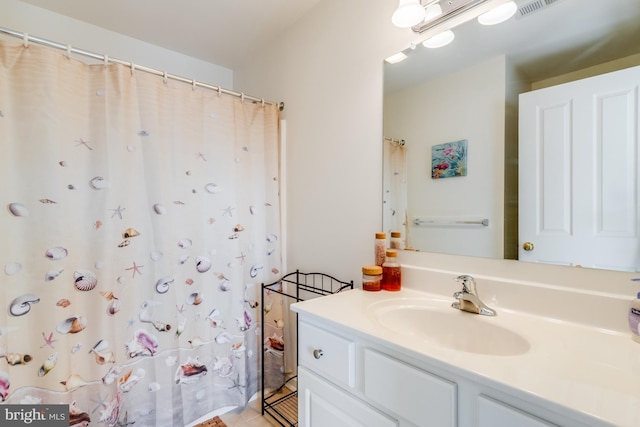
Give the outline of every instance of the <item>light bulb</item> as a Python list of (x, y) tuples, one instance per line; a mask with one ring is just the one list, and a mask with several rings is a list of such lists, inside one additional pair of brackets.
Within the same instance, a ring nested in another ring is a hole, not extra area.
[(509, 1), (477, 17), (479, 23), (483, 25), (495, 25), (503, 22), (507, 20), (513, 16), (517, 10), (517, 4), (513, 1)]
[(400, 0), (398, 8), (394, 12), (392, 16), (392, 23), (396, 26), (402, 28), (409, 28), (421, 22), (425, 16), (425, 8), (421, 5), (420, 0)]
[(428, 39), (423, 42), (423, 46), (430, 48), (437, 48), (445, 46), (452, 42), (455, 38), (455, 34), (451, 30), (447, 30), (440, 33)]
[(402, 61), (407, 58), (407, 54), (406, 56), (403, 52), (399, 52), (386, 58), (385, 61), (390, 64), (394, 64)]

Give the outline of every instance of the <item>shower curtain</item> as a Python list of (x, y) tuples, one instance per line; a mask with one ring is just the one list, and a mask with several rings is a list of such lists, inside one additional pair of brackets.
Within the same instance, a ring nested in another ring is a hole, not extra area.
[(409, 247), (410, 236), (408, 235), (409, 229), (407, 225), (407, 204), (408, 200), (407, 195), (407, 149), (403, 142), (401, 145), (397, 140), (384, 138), (383, 144), (383, 228), (388, 234), (392, 231), (399, 231), (402, 233), (403, 247)]
[(6, 404), (70, 404), (70, 425), (182, 426), (221, 407), (243, 405), (257, 392), (259, 359), (259, 284), (277, 279), (280, 270), (278, 152), (278, 109), (172, 81), (117, 64), (88, 65), (53, 49), (2, 42), (0, 46), (0, 166), (2, 211), (0, 215), (0, 278), (0, 399)]

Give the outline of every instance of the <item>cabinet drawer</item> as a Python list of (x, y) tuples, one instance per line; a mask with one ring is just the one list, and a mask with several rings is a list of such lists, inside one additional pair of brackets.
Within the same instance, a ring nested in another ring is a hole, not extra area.
[(299, 364), (340, 385), (355, 387), (355, 343), (352, 341), (300, 320), (298, 330)]
[(390, 411), (416, 425), (422, 426), (453, 427), (457, 422), (456, 417), (457, 409), (456, 405), (457, 395), (456, 384), (416, 368), (398, 360), (369, 349), (364, 349), (364, 389), (366, 397), (379, 407)]
[(503, 403), (482, 395), (478, 396), (478, 407), (479, 427), (500, 427), (504, 426), (533, 427), (552, 427), (557, 425), (546, 422), (539, 418)]

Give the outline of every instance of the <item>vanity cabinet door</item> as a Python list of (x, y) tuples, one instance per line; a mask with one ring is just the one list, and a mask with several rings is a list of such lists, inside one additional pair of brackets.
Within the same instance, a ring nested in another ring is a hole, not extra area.
[[(403, 418), (418, 426), (431, 427), (455, 427), (457, 422), (456, 418), (457, 408), (457, 388), (456, 384), (378, 352), (368, 349), (364, 349), (364, 394), (373, 403), (384, 410)], [(509, 427), (516, 427), (516, 423)]]
[(557, 426), (513, 407), (485, 396), (478, 396), (478, 419), (479, 417), (478, 427), (557, 427)]
[(298, 372), (298, 387), (299, 410), (298, 420), (300, 427), (398, 427), (398, 422), (378, 412), (363, 402), (321, 379), (306, 369), (301, 367)]

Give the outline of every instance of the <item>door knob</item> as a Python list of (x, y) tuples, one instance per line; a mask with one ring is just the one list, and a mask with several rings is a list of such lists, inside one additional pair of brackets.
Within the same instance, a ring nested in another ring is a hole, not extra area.
[(531, 242), (525, 242), (522, 247), (526, 251), (533, 251), (534, 249), (534, 244)]

